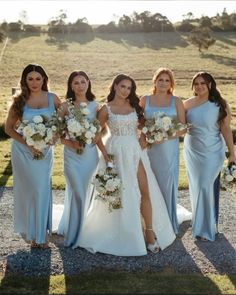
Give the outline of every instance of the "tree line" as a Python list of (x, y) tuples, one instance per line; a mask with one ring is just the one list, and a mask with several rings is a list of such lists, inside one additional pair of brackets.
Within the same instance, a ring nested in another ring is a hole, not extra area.
[(21, 14), (21, 18), (16, 22), (7, 23), (6, 21), (0, 24), (1, 33), (13, 32), (17, 32), (48, 33), (87, 33), (91, 32), (106, 33), (125, 33), (130, 32), (134, 33), (147, 32), (173, 32), (171, 31), (189, 32), (200, 27), (206, 27), (216, 32), (223, 31), (236, 31), (236, 13), (228, 14), (225, 8), (222, 13), (213, 17), (203, 16), (200, 18), (195, 18), (193, 13), (190, 12), (183, 16), (183, 21), (174, 24), (170, 22), (168, 18), (159, 13), (152, 13), (149, 11), (138, 13), (134, 11), (131, 15), (124, 15), (119, 18), (117, 22), (113, 21), (103, 25), (95, 26), (89, 24), (86, 17), (77, 19), (75, 23), (67, 22), (67, 13), (61, 9), (58, 15), (49, 20), (47, 29), (34, 25), (26, 24), (27, 12), (23, 11)]
[(33, 33), (34, 34), (46, 33), (50, 35), (59, 34), (84, 33), (138, 33), (161, 32), (172, 32), (176, 31), (180, 32), (189, 33), (188, 38), (189, 42), (197, 46), (199, 51), (203, 49), (207, 49), (215, 43), (215, 40), (212, 36), (212, 32), (217, 32), (236, 31), (236, 13), (228, 14), (225, 8), (222, 13), (213, 17), (203, 16), (200, 18), (195, 18), (193, 13), (190, 12), (183, 16), (183, 20), (175, 24), (171, 23), (167, 17), (159, 13), (152, 13), (149, 11), (144, 11), (140, 13), (134, 12), (130, 15), (124, 15), (119, 18), (117, 22), (112, 21), (107, 24), (96, 26), (90, 25), (86, 17), (77, 19), (75, 23), (67, 22), (67, 13), (61, 9), (58, 15), (49, 20), (47, 27), (38, 26), (29, 24), (26, 23), (27, 17), (27, 12), (22, 10), (21, 17), (18, 22), (12, 22), (8, 23), (5, 21), (0, 24), (0, 41), (2, 41), (7, 34), (11, 32)]

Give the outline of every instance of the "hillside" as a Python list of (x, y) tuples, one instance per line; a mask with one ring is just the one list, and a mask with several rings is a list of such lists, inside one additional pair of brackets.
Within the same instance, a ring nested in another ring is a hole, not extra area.
[[(235, 70), (236, 62), (236, 36), (232, 33), (217, 33), (213, 36), (217, 39), (216, 44), (202, 54), (198, 52), (197, 48), (186, 41), (186, 35), (177, 33), (136, 33), (131, 34), (92, 34), (56, 35), (50, 38), (46, 33), (37, 36), (12, 34), (9, 38), (0, 63), (0, 78), (1, 92), (0, 101), (1, 109), (6, 111), (12, 87), (17, 86), (22, 70), (28, 63), (35, 62), (43, 65), (49, 75), (51, 89), (63, 98), (65, 91), (67, 78), (71, 71), (78, 69), (84, 69), (91, 78), (93, 89), (99, 100), (105, 97), (113, 76), (121, 72), (129, 73), (137, 80), (138, 92), (141, 95), (148, 93), (152, 85), (152, 76), (155, 70), (161, 66), (169, 67), (175, 72), (177, 86), (175, 94), (185, 98), (189, 97), (192, 93), (190, 87), (192, 77), (198, 70), (207, 70), (213, 74), (223, 95), (229, 102), (233, 110), (234, 121), (233, 125), (236, 129), (236, 108), (233, 95), (236, 91), (236, 74)], [(5, 44), (0, 43), (0, 53)], [(0, 122), (5, 115), (1, 112)]]

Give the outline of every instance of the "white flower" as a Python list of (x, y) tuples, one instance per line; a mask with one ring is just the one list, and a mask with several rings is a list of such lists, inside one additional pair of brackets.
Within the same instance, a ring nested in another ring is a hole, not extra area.
[(143, 127), (142, 129), (142, 133), (146, 134), (148, 132), (148, 128), (147, 127)]
[(89, 121), (88, 120), (84, 120), (83, 124), (86, 129), (89, 129), (90, 127)]
[(27, 137), (29, 138), (26, 138), (26, 141), (27, 145), (32, 146), (34, 145), (34, 142), (32, 138), (31, 137)]
[(33, 121), (34, 123), (39, 124), (37, 123), (42, 123), (43, 121), (43, 120), (42, 116), (38, 115), (36, 116), (34, 116)]
[(160, 133), (155, 134), (154, 139), (154, 141), (162, 141), (163, 139), (163, 134), (159, 132)]
[(57, 127), (53, 125), (51, 128), (53, 132), (57, 131)]
[(162, 119), (163, 124), (169, 126), (171, 126), (172, 122), (171, 118), (167, 116), (164, 116)]
[(107, 183), (106, 183), (105, 187), (107, 190), (108, 191), (112, 192), (116, 190), (116, 185), (114, 181), (112, 180), (114, 179), (108, 179)]
[(90, 112), (88, 108), (84, 108), (81, 110), (84, 115), (88, 115)]
[(43, 140), (39, 140), (41, 141), (35, 141), (34, 144), (34, 148), (40, 151), (42, 151), (45, 147), (46, 149), (46, 145), (47, 146), (45, 141)]
[(233, 176), (229, 174), (230, 175), (226, 175), (225, 178), (226, 181), (229, 182), (233, 181), (234, 177)]
[(93, 125), (92, 125), (90, 129), (91, 132), (96, 133), (98, 131), (96, 127)]
[(30, 137), (35, 134), (35, 131), (34, 130), (31, 126), (27, 125), (29, 126), (25, 126), (23, 129), (23, 136), (26, 137)]
[(81, 102), (80, 105), (82, 108), (87, 108), (87, 103), (83, 102)]
[(86, 131), (85, 136), (86, 138), (91, 139), (94, 135), (92, 132), (88, 131)]
[(236, 170), (233, 170), (232, 173), (232, 175), (235, 179), (236, 177)]

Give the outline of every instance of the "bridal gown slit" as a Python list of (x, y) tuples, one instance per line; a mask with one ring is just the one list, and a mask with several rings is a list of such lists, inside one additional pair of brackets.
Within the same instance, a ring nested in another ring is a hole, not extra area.
[[(137, 127), (138, 121), (136, 111), (126, 115), (114, 114), (107, 105), (108, 112), (108, 125), (110, 132), (110, 136), (106, 143), (107, 152), (114, 155), (114, 162), (122, 182), (121, 198), (122, 202), (122, 209), (116, 209), (111, 212), (108, 211), (106, 204), (96, 199), (96, 191), (93, 195), (91, 204), (82, 224), (81, 232), (77, 241), (73, 248), (82, 247), (93, 253), (99, 252), (123, 256), (139, 256), (147, 254), (142, 225), (140, 208), (141, 204), (141, 197), (137, 175), (139, 163), (142, 163), (148, 180), (148, 186), (152, 207), (152, 225), (154, 233), (156, 234), (159, 245), (162, 250), (172, 244), (176, 237), (172, 227), (164, 200), (152, 171), (150, 165), (146, 150), (142, 150), (139, 144), (137, 134)], [(100, 157), (99, 167), (104, 166), (104, 159)]]

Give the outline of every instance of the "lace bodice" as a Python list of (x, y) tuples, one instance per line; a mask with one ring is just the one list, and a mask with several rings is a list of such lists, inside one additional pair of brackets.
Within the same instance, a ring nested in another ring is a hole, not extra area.
[(137, 135), (138, 118), (136, 112), (134, 111), (128, 114), (123, 115), (123, 114), (113, 114), (109, 106), (107, 104), (108, 116), (108, 124), (110, 131), (111, 135), (120, 136)]

